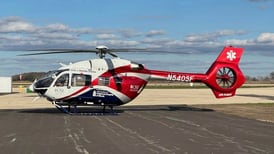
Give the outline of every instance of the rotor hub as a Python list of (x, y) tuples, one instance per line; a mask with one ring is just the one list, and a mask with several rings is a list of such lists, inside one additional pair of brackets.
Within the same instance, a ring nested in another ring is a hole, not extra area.
[(95, 53), (99, 56), (99, 58), (103, 59), (101, 58), (105, 58), (106, 54), (110, 52), (109, 48), (107, 46), (101, 45), (99, 46), (96, 47), (96, 49), (99, 50)]
[(106, 46), (102, 45), (98, 46), (95, 48), (98, 50), (106, 50), (110, 49)]

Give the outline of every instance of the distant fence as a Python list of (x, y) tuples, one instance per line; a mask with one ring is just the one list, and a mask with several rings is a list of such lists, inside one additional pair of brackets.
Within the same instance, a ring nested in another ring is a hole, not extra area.
[(13, 82), (12, 85), (13, 88), (19, 88), (19, 86), (24, 86), (22, 87), (27, 88), (33, 83), (29, 82)]
[(27, 88), (33, 83), (29, 82), (14, 82), (12, 83), (12, 87), (13, 91), (12, 89), (13, 92), (26, 93), (30, 93), (31, 91)]

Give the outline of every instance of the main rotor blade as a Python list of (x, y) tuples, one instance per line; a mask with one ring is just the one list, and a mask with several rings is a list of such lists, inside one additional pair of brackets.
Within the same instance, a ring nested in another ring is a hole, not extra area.
[(125, 52), (140, 51), (145, 51), (148, 49), (140, 48), (123, 48), (117, 49), (119, 48), (111, 49), (63, 49), (57, 48), (59, 49), (42, 49), (26, 50), (29, 51), (54, 51), (69, 52), (96, 52), (100, 51), (113, 52)]
[(191, 54), (194, 52), (184, 51), (175, 51), (168, 49), (164, 50), (166, 49), (162, 49), (148, 48), (132, 48), (124, 49), (126, 48), (123, 48), (119, 49), (109, 49), (110, 51), (115, 52), (133, 52), (148, 53), (157, 53), (172, 54)]
[(119, 49), (42, 49), (26, 50), (29, 51), (49, 51), (47, 52), (40, 52), (34, 53), (20, 54), (17, 56), (26, 56), (37, 55), (54, 54), (71, 53), (90, 53), (92, 52), (98, 54), (102, 53), (103, 54), (108, 54), (114, 57), (118, 57), (117, 55), (112, 52), (135, 52), (152, 53), (159, 53), (170, 54), (168, 53), (175, 54), (192, 54), (192, 52), (177, 51), (173, 51), (167, 50), (166, 51), (162, 50), (145, 48), (121, 48)]
[(79, 49), (38, 49), (36, 50), (27, 50), (30, 51), (51, 51), (49, 52), (40, 52), (36, 53), (22, 54), (17, 55), (19, 56), (23, 56), (36, 55), (51, 54), (55, 54), (70, 53), (88, 53), (93, 52), (97, 53), (98, 51), (99, 50)]
[(112, 56), (115, 57), (119, 57), (117, 55), (109, 51), (107, 53)]
[(119, 49), (109, 49), (109, 51), (116, 52), (129, 52), (142, 51), (147, 51), (147, 49), (139, 48), (121, 48)]
[(48, 52), (40, 52), (36, 53), (20, 54), (17, 56), (26, 56), (37, 55), (54, 54), (71, 53), (91, 53), (89, 52), (98, 53), (109, 54), (114, 57), (119, 57), (115, 54), (111, 52), (130, 52), (141, 51), (145, 51), (146, 49), (128, 48), (129, 49), (122, 48), (120, 49), (42, 49), (26, 50), (29, 51), (50, 51)]

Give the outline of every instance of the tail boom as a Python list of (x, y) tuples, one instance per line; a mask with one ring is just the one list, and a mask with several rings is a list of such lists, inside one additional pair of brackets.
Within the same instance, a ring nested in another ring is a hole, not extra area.
[(197, 73), (172, 72), (166, 71), (150, 70), (151, 78), (156, 79), (160, 79), (172, 81), (191, 82), (204, 82), (207, 86), (211, 88), (216, 98), (222, 98), (234, 96), (237, 88), (238, 88), (245, 82), (245, 78), (238, 65), (238, 64), (243, 53), (243, 48), (237, 48), (229, 46), (224, 48), (218, 57), (205, 74)]

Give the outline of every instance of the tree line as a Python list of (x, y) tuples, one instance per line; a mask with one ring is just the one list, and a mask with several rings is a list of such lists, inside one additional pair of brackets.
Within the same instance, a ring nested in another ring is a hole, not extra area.
[(32, 82), (36, 79), (40, 78), (46, 74), (46, 72), (28, 72), (30, 73), (25, 73), (14, 75), (12, 76), (12, 80), (15, 81), (27, 81)]

